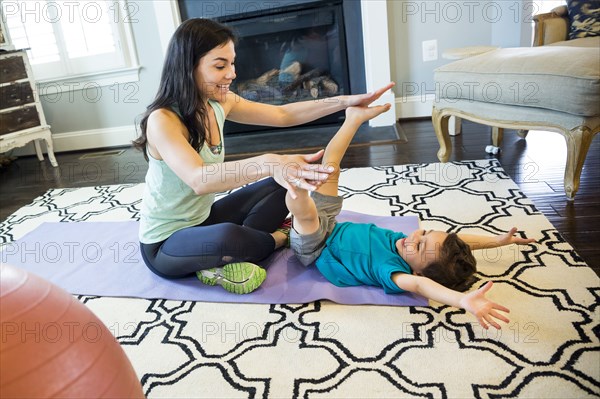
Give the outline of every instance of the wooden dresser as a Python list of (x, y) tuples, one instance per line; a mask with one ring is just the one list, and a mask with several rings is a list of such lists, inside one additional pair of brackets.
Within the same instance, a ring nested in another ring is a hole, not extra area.
[(24, 146), (33, 140), (38, 160), (43, 161), (44, 157), (40, 145), (41, 140), (45, 141), (50, 162), (54, 168), (58, 166), (54, 154), (50, 127), (46, 122), (27, 55), (24, 50), (0, 52), (0, 152), (5, 152), (15, 148)]

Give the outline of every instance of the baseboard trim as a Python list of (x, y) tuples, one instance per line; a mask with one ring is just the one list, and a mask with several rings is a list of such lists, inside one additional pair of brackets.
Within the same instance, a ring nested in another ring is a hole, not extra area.
[[(54, 149), (55, 153), (58, 152), (73, 151), (104, 148), (119, 147), (131, 145), (131, 141), (135, 139), (137, 135), (134, 125), (109, 128), (95, 129), (52, 134)], [(33, 142), (25, 146), (14, 150), (12, 155), (17, 156), (34, 155), (35, 153)], [(45, 145), (42, 143), (42, 149), (44, 153), (46, 152)]]
[(431, 117), (433, 104), (436, 96), (432, 94), (424, 96), (419, 95), (415, 96), (397, 97), (395, 98), (396, 108), (396, 118), (399, 119), (423, 117)]
[[(137, 136), (134, 124), (112, 128), (94, 129), (61, 133), (53, 133), (52, 135), (55, 153), (61, 152), (128, 146)], [(423, 117), (431, 117), (431, 112), (435, 96), (431, 95), (424, 98), (421, 96), (395, 97), (395, 106), (396, 119)], [(17, 156), (34, 155), (35, 153), (33, 142), (23, 147), (13, 150), (12, 155)], [(44, 152), (45, 152), (45, 146), (41, 145)]]

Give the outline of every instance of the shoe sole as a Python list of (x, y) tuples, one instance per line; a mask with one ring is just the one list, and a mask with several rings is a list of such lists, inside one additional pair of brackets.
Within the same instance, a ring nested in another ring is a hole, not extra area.
[[(202, 283), (209, 285), (220, 285), (229, 292), (237, 294), (246, 294), (255, 290), (263, 283), (266, 278), (266, 271), (259, 266), (248, 262), (241, 262), (237, 263), (231, 263), (222, 267), (222, 278), (216, 277), (210, 277), (203, 275), (201, 270), (195, 273)], [(207, 271), (212, 271), (216, 269), (211, 269)]]

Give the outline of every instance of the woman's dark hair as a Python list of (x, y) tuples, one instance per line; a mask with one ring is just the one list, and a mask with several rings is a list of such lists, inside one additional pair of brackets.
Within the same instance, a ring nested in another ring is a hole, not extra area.
[(474, 274), (476, 271), (476, 261), (468, 244), (459, 238), (456, 233), (450, 233), (442, 244), (440, 251), (440, 257), (429, 264), (422, 270), (422, 275), (431, 279), (446, 287), (462, 292), (469, 288), (475, 280)]
[(187, 20), (178, 27), (169, 43), (163, 67), (159, 88), (154, 100), (147, 108), (139, 123), (141, 132), (140, 137), (132, 142), (134, 147), (143, 151), (144, 157), (148, 160), (146, 145), (147, 141), (147, 122), (150, 114), (154, 111), (161, 108), (169, 108), (176, 105), (180, 112), (182, 121), (190, 133), (190, 143), (194, 149), (199, 150), (205, 141), (207, 113), (203, 95), (198, 89), (195, 79), (194, 72), (201, 58), (214, 48), (222, 46), (231, 41), (235, 43), (236, 37), (231, 29), (217, 22), (208, 19), (196, 18)]

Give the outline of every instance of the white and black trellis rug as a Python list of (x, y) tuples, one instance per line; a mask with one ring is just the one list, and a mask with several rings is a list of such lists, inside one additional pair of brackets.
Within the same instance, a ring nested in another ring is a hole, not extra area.
[[(518, 226), (520, 234), (538, 239), (538, 243), (476, 252), (478, 270), (476, 287), (492, 279), (496, 283), (488, 296), (510, 308), (510, 322), (499, 331), (484, 331), (469, 313), (435, 303), (428, 307), (343, 306), (323, 301), (301, 305), (252, 305), (80, 296), (80, 300), (100, 317), (123, 346), (139, 376), (147, 397), (194, 398), (276, 397), (394, 398), (398, 397), (497, 398), (579, 398), (600, 396), (600, 280), (494, 160), (349, 169), (342, 172), (340, 191), (345, 198), (344, 209), (379, 215), (419, 215), (423, 228), (494, 235)], [(138, 218), (142, 184), (50, 190), (0, 224), (1, 243), (12, 242), (43, 222), (118, 221)]]

